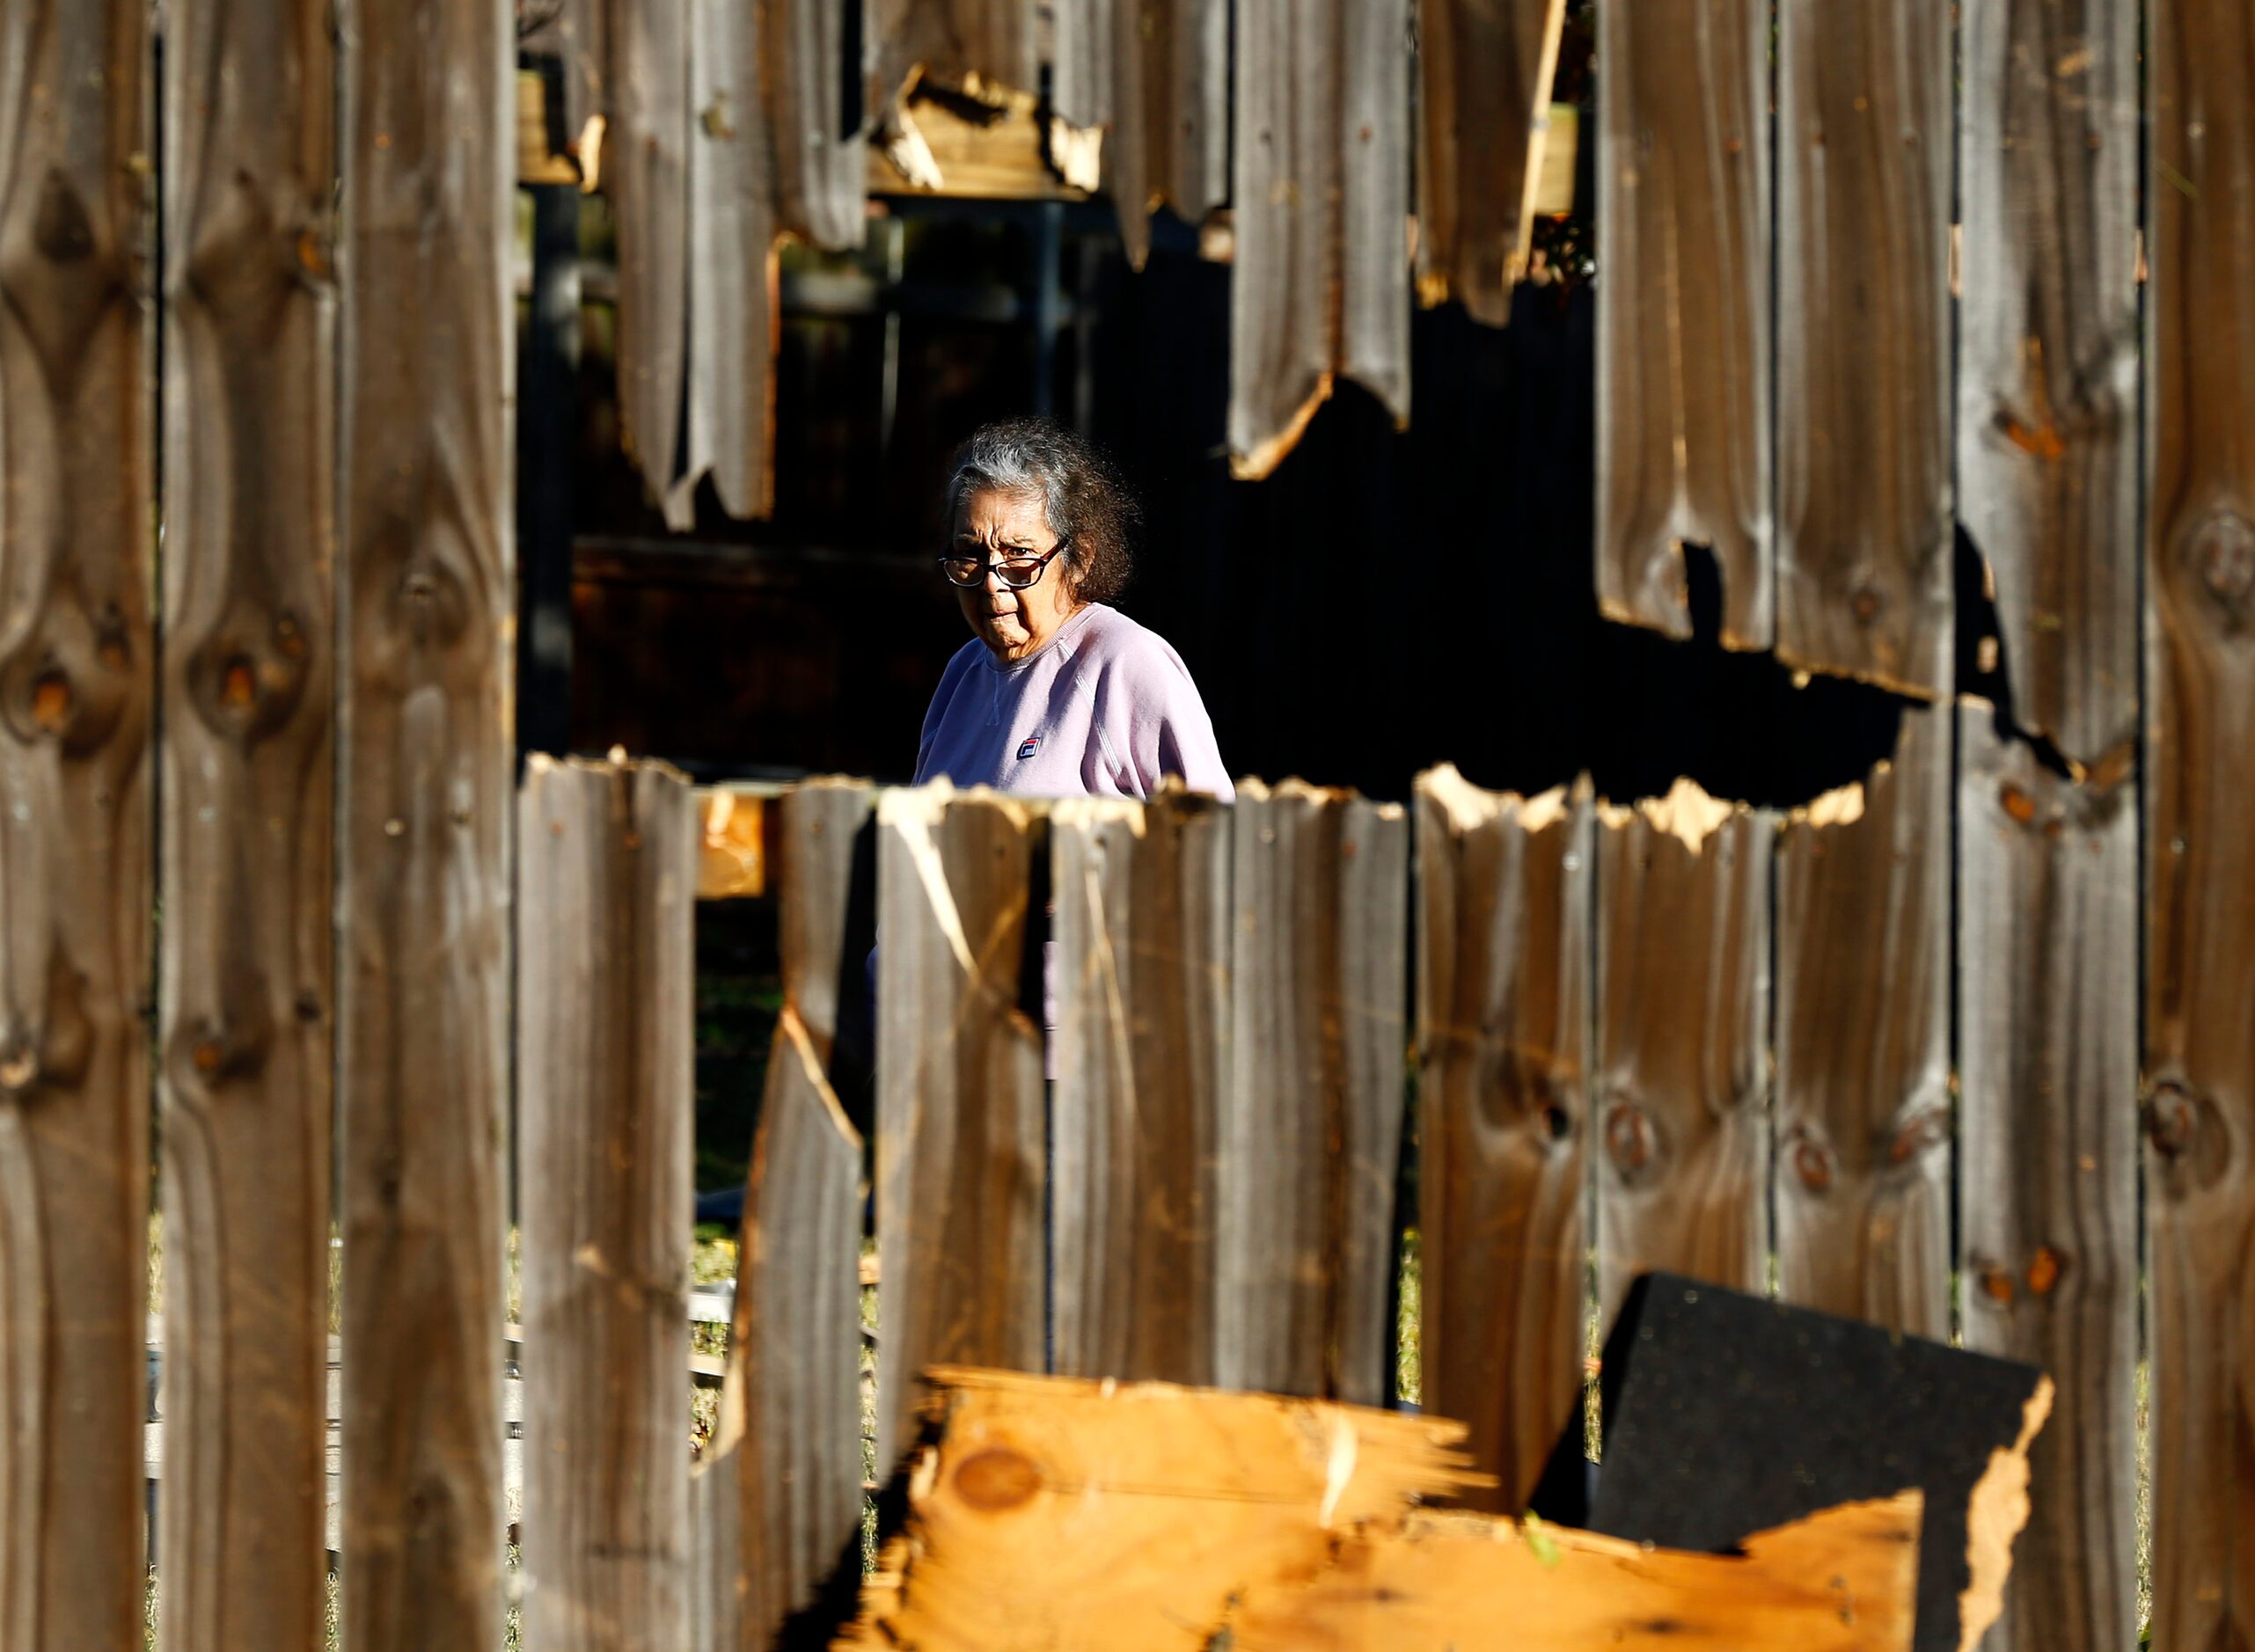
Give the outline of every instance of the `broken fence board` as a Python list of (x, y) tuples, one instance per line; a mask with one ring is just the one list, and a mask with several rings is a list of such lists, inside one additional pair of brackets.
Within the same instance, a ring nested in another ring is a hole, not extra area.
[(147, 9), (124, 0), (0, 10), (0, 585), (9, 595), (0, 671), (0, 1645), (37, 1652), (139, 1643), (145, 1585), (139, 1427), (143, 1412), (149, 1073), (141, 1008), (150, 976), (150, 726), (152, 693), (150, 410), (141, 277), (150, 230), (137, 160), (146, 155)]
[(1056, 11), (1055, 106), (1062, 119), (1081, 128), (1104, 127), (1102, 168), (1105, 190), (1115, 203), (1124, 248), (1132, 266), (1141, 268), (1149, 252), (1150, 214), (1162, 203), (1195, 225), (1227, 199), (1229, 188), (1230, 0), (1062, 0)]
[(1597, 220), (1607, 226), (1607, 277), (1598, 288), (1597, 590), (1605, 616), (1686, 637), (1691, 631), (1684, 546), (1710, 550), (1722, 574), (1724, 642), (1758, 650), (1773, 642), (1770, 177), (1770, 6), (1762, 0), (1650, 0), (1599, 8), (1599, 55), (1608, 80), (1600, 113)]
[(2134, 1645), (2137, 1637), (2135, 1371), (2138, 1337), (2137, 1123), (2125, 1100), (2136, 1089), (2136, 786), (2127, 771), (2109, 786), (2079, 785), (2047, 771), (2025, 741), (2001, 739), (1990, 707), (1970, 700), (1959, 713), (1961, 1187), (1964, 1344), (2040, 1366), (2058, 1385), (2054, 1413), (2032, 1452), (2032, 1510), (1995, 1647), (2069, 1652)]
[(687, 1639), (689, 1467), (682, 1440), (681, 1370), (690, 1352), (685, 1301), (690, 1260), (695, 818), (687, 781), (664, 764), (560, 764), (535, 754), (525, 774), (519, 800), (520, 1116), (526, 1458), (523, 1528), (526, 1637), (546, 1648), (677, 1649)]
[(1552, 83), (1565, 14), (1565, 0), (1420, 0), (1418, 51), (1420, 67), (1417, 269), (1421, 300), (1430, 306), (1453, 296), (1478, 321), (1498, 327), (1508, 322), (1512, 287), (1525, 272), (1532, 233), (1534, 194), (1542, 170)]
[(1242, 480), (1265, 477), (1292, 448), (1339, 378), (1351, 378), (1373, 392), (1402, 427), (1409, 420), (1409, 0), (1238, 0), (1235, 14), (1230, 397), (1226, 424), (1233, 472)]
[(1934, 698), (1950, 692), (1953, 581), (1950, 435), (1952, 47), (1951, 0), (1783, 0), (1778, 20), (1777, 304), (1782, 349), (1777, 359), (1777, 651), (1791, 663)]
[(1222, 1093), (1228, 1071), (1232, 834), (1229, 811), (1206, 798), (1171, 791), (1152, 800), (1075, 799), (1051, 806), (1051, 826), (1056, 913), (1058, 1002), (1052, 1208), (1054, 1369), (1073, 1375), (1210, 1384), (1215, 1371), (1216, 1161)]
[(1779, 828), (1776, 860), (1776, 1159), (1774, 1177), (1779, 1296), (1787, 1301), (1940, 1340), (1951, 1335), (1951, 727), (1942, 712), (1905, 711), (1893, 756), (1863, 780), (1791, 812)]
[(1402, 808), (1290, 780), (1273, 789), (1248, 780), (1232, 806), (1229, 1071), (1218, 1146), (1216, 1380), (1223, 1386), (1375, 1403), (1383, 1399), (1392, 1341), (1387, 1313), (1395, 1260), (1393, 1217), (1406, 1074), (1409, 819)]
[(1609, 1325), (1630, 1280), (1658, 1266), (1755, 1293), (1764, 1290), (1769, 1250), (1768, 1072), (1770, 815), (1710, 799), (1689, 780), (1680, 780), (1666, 799), (1598, 808), (1597, 1181), (1600, 1319)]
[(772, 0), (760, 10), (760, 41), (775, 178), (775, 216), (780, 227), (827, 251), (847, 251), (861, 245), (866, 228), (867, 155), (860, 110), (847, 107), (847, 94), (860, 65), (846, 62), (848, 48), (860, 47), (859, 0)]
[(344, 325), (340, 372), (344, 463), (340, 562), (339, 1090), (345, 1470), (341, 1632), (350, 1646), (486, 1647), (500, 1641), (502, 1516), (500, 1373), (490, 1348), (502, 1313), (506, 1131), (510, 1057), (511, 642), (516, 618), (508, 409), (513, 369), (514, 40), (509, 10), (480, 0), (434, 0), (416, 9), (355, 4), (342, 34)]
[(1422, 1405), (1434, 1414), (1467, 1419), (1473, 1463), (1498, 1481), (1492, 1492), (1470, 1495), (1478, 1505), (1508, 1511), (1522, 1508), (1581, 1389), (1585, 1317), (1592, 811), (1586, 782), (1527, 799), (1477, 790), (1447, 767), (1417, 779), (1418, 1050)]
[[(706, 125), (692, 105), (691, 40), (709, 0), (688, 4), (607, 0), (606, 43), (611, 55), (604, 98), (608, 117), (600, 173), (618, 224), (617, 396), (625, 443), (651, 498), (663, 504), (670, 527), (679, 532), (693, 525), (692, 486), (676, 487), (684, 439), (691, 244), (688, 144)], [(743, 27), (743, 6), (724, 8)], [(769, 184), (762, 167), (758, 194), (764, 200)]]
[(164, 787), (160, 1027), (168, 1458), (157, 1524), (163, 1641), (181, 1652), (315, 1644), (324, 1619), (325, 1393), (332, 1159), (333, 566), (335, 528), (334, 60), (326, 0), (241, 0), (175, 10), (167, 38), (165, 423), (167, 430)]
[(865, 0), (871, 46), (865, 55), (873, 72), (866, 97), (873, 115), (891, 106), (913, 72), (919, 69), (941, 83), (955, 85), (975, 82), (990, 90), (998, 86), (1030, 93), (1040, 89), (1038, 0)]
[(1032, 1371), (1045, 1365), (1044, 1196), (1047, 1137), (1043, 1030), (1021, 1006), (1029, 983), (1027, 932), (1036, 816), (1024, 803), (986, 790), (961, 793), (941, 782), (880, 794), (878, 818), (877, 1181), (882, 1354), (877, 1414), (877, 1478), (890, 1476), (912, 1434), (919, 1373), (933, 1363), (966, 1361)]

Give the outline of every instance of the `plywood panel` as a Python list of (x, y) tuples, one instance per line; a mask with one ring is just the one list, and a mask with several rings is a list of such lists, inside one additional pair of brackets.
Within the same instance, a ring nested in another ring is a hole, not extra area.
[(1607, 276), (1598, 287), (1598, 595), (1606, 616), (1687, 637), (1691, 630), (1683, 546), (1697, 544), (1715, 557), (1724, 585), (1723, 640), (1732, 647), (1767, 648), (1772, 640), (1769, 7), (1754, 0), (1649, 0), (1599, 8), (1600, 55), (1607, 75), (1599, 139), (1597, 219), (1606, 226)]
[(1779, 829), (1776, 877), (1777, 1159), (1774, 1176), (1779, 1293), (1784, 1300), (1944, 1341), (1951, 1335), (1951, 727), (1941, 713), (1905, 713), (1895, 752), (1864, 780), (1791, 813)]
[(1585, 1328), (1592, 810), (1586, 784), (1528, 799), (1480, 791), (1446, 767), (1417, 780), (1417, 985), (1422, 1406), (1431, 1414), (1466, 1420), (1474, 1466), (1497, 1479), (1494, 1489), (1466, 1494), (1476, 1507), (1522, 1509), (1580, 1392)]
[(167, 1648), (224, 1652), (244, 1646), (311, 1646), (321, 1633), (326, 1562), (323, 1502), (332, 1139), (333, 593), (335, 527), (334, 62), (328, 5), (296, 0), (237, 0), (174, 10), (167, 39), (166, 501), (164, 807), (159, 1035), (165, 1261), (164, 1411), (169, 1432), (160, 1517), (163, 1633)]

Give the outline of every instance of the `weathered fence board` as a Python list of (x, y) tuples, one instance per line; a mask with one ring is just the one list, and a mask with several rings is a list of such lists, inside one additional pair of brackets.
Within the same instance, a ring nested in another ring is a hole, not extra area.
[(889, 1475), (913, 1434), (917, 1373), (936, 1363), (965, 1363), (1037, 1371), (1045, 1365), (1044, 1214), (1046, 1130), (1043, 1031), (1022, 1005), (1040, 957), (1028, 958), (1029, 876), (1039, 828), (1025, 804), (986, 791), (958, 794), (943, 784), (883, 793), (879, 800), (877, 1182), (882, 1358), (877, 1415), (877, 1474)]
[(1465, 1420), (1473, 1464), (1498, 1480), (1493, 1490), (1467, 1493), (1474, 1505), (1514, 1511), (1524, 1506), (1580, 1389), (1585, 1330), (1587, 1102), (1592, 812), (1586, 784), (1527, 799), (1478, 791), (1448, 768), (1420, 777), (1417, 785), (1417, 1042), (1420, 1107), (1421, 1406), (1431, 1414)]
[(342, 1630), (348, 1645), (480, 1647), (499, 1641), (502, 1519), (500, 1374), (493, 1338), (502, 1318), (502, 1165), (509, 1057), (510, 640), (515, 617), (507, 400), (512, 375), (513, 44), (509, 9), (479, 0), (436, 0), (418, 9), (355, 5), (344, 36), (344, 306), (339, 911), (345, 1497)]
[(1401, 808), (1290, 780), (1273, 789), (1247, 781), (1232, 808), (1230, 1034), (1217, 1181), (1217, 1381), (1224, 1386), (1378, 1404), (1385, 1397), (1395, 1190), (1407, 1054), (1409, 818)]
[(57, 1652), (128, 1644), (141, 1637), (144, 1553), (141, 1535), (148, 1072), (140, 1009), (149, 975), (149, 730), (151, 692), (150, 409), (143, 313), (135, 294), (144, 252), (145, 8), (135, 3), (11, 5), (0, 13), (0, 587), (8, 596), (0, 659), (0, 1645)]
[(1105, 187), (1116, 204), (1123, 245), (1132, 266), (1142, 267), (1149, 249), (1149, 214), (1162, 202), (1195, 224), (1227, 198), (1229, 188), (1229, 0), (1065, 0), (1056, 8), (1054, 101), (1060, 117), (1080, 127), (1107, 127), (1102, 152)]
[(1228, 1071), (1232, 838), (1228, 812), (1208, 799), (1172, 793), (1152, 801), (1073, 799), (1051, 810), (1057, 938), (1056, 1089), (1052, 1111), (1053, 1368), (1065, 1374), (1205, 1384), (1214, 1380), (1216, 1163), (1222, 1092)]
[(1603, 1320), (1609, 1324), (1635, 1275), (1660, 1267), (1750, 1291), (1764, 1290), (1769, 1248), (1768, 1074), (1771, 815), (1712, 800), (1688, 780), (1680, 780), (1666, 799), (1599, 808), (1596, 1117), (1600, 1294)]
[(1339, 376), (1351, 377), (1378, 397), (1401, 425), (1409, 421), (1409, 0), (1240, 0), (1235, 15), (1230, 401), (1226, 426), (1234, 472), (1244, 479), (1265, 476), (1289, 452)]
[(690, 1514), (681, 1374), (687, 1359), (694, 1004), (692, 932), (697, 844), (692, 793), (683, 776), (662, 764), (560, 764), (533, 756), (519, 795), (519, 1158), (526, 1452), (523, 1526), (526, 1639), (551, 1648), (680, 1648), (687, 1641)]
[(1779, 829), (1775, 918), (1777, 1161), (1774, 1168), (1779, 1294), (1788, 1301), (1944, 1341), (1951, 1335), (1951, 725), (1940, 713), (1906, 712), (1893, 757), (1862, 782), (1793, 812)]
[(1949, 0), (1873, 0), (1847, 7), (1825, 0), (1783, 0), (1778, 26), (1777, 325), (1779, 340), (1777, 402), (1777, 650), (1792, 663), (1932, 697), (1949, 691), (1952, 583), (1950, 479), (1951, 9)]
[[(617, 399), (626, 443), (652, 498), (663, 503), (670, 526), (683, 531), (694, 522), (690, 487), (676, 488), (682, 448), (687, 355), (691, 214), (688, 179), (692, 120), (690, 68), (692, 9), (687, 4), (645, 4), (631, 0), (608, 0), (607, 45), (611, 55), (604, 91), (608, 122), (600, 173), (618, 223)], [(763, 169), (760, 194), (768, 187)]]
[(1525, 270), (1533, 226), (1534, 190), (1541, 172), (1552, 81), (1564, 17), (1564, 0), (1420, 0), (1418, 53), (1420, 67), (1417, 264), (1422, 300), (1430, 305), (1453, 296), (1481, 322), (1499, 326), (1508, 320), (1511, 287)]
[(2128, 0), (1984, 0), (1963, 8), (1962, 259), (1957, 440), (1960, 521), (1988, 565), (2015, 721), (2086, 767), (2135, 739), (2137, 709), (2138, 363), (2139, 15)]
[(942, 82), (960, 85), (972, 79), (1032, 93), (1040, 84), (1039, 34), (1036, 0), (867, 0), (867, 27), (873, 31), (873, 48), (865, 55), (873, 72), (867, 96), (873, 113), (890, 105), (913, 70), (919, 68)]
[(1598, 590), (1605, 614), (1685, 637), (1691, 632), (1683, 547), (1695, 543), (1712, 552), (1723, 578), (1723, 640), (1733, 647), (1766, 648), (1772, 640), (1769, 6), (1756, 0), (1666, 0), (1599, 8), (1600, 54), (1608, 80), (1600, 109), (1598, 221), (1605, 225), (1607, 278), (1598, 286)]
[(728, 1368), (713, 1445), (696, 1481), (699, 1575), (693, 1643), (699, 1652), (759, 1652), (787, 1614), (806, 1606), (857, 1544), (861, 1507), (859, 1254), (862, 1139), (846, 1117), (828, 1078), (843, 983), (860, 990), (864, 963), (846, 954), (846, 915), (875, 796), (865, 783), (816, 780), (794, 789), (781, 804), (780, 947), (785, 999), (769, 1066), (747, 1192)]
[(1960, 713), (1960, 873), (1961, 1268), (1966, 1346), (2037, 1363), (2056, 1381), (2058, 1402), (2032, 1454), (2031, 1513), (1993, 1646), (2030, 1648), (2125, 1648), (2136, 1642), (2134, 1393), (2138, 1299), (2136, 1120), (2127, 1103), (2136, 1084), (2136, 793), (2126, 769), (2106, 785), (2073, 783), (2049, 772), (2024, 741), (2000, 739), (1990, 708), (1970, 700)]
[(848, 48), (860, 47), (859, 18), (849, 29), (849, 11), (857, 0), (774, 0), (761, 10), (761, 44), (774, 164), (776, 215), (781, 227), (826, 250), (858, 248), (866, 230), (867, 155), (859, 109), (847, 107), (847, 93), (860, 67), (847, 62)]
[(2235, 0), (2155, 0), (2147, 11), (2150, 150), (2149, 255), (2150, 523), (2147, 545), (2149, 866), (2145, 1059), (2149, 1155), (2147, 1204), (2151, 1303), (2155, 1646), (2170, 1648), (2255, 1644), (2255, 1173), (2248, 1149), (2255, 1127), (2255, 841), (2246, 820), (2248, 778), (2255, 765), (2255, 14)]
[(304, 0), (238, 0), (173, 10), (167, 38), (165, 427), (165, 691), (159, 1047), (166, 1270), (164, 1408), (168, 1427), (159, 1530), (164, 1643), (182, 1652), (315, 1645), (322, 1626), (333, 1043), (333, 586), (335, 524), (334, 65), (328, 4)]

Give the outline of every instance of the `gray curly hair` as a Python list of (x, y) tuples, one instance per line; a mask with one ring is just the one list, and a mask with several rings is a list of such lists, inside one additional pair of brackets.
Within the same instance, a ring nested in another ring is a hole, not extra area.
[(1112, 602), (1128, 583), (1132, 566), (1132, 537), (1139, 521), (1139, 509), (1115, 467), (1081, 435), (1047, 418), (1029, 417), (996, 422), (978, 429), (956, 450), (945, 500), (950, 530), (970, 495), (986, 490), (1040, 497), (1049, 528), (1065, 544), (1066, 580), (1073, 596), (1079, 602)]

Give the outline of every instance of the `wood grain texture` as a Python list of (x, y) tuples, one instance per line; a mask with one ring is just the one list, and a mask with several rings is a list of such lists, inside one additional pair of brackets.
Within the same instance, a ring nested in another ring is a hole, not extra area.
[(531, 11), (535, 26), (519, 34), (519, 48), (529, 58), (553, 57), (561, 70), (562, 126), (568, 143), (582, 143), (589, 119), (604, 115), (609, 63), (608, 40), (608, 0), (537, 0)]
[(2255, 16), (2231, 0), (2159, 0), (2147, 12), (2150, 174), (2148, 251), (2149, 523), (2146, 560), (2149, 900), (2144, 1064), (2149, 1139), (2147, 1196), (2152, 1374), (2155, 1646), (2208, 1650), (2255, 1645), (2255, 842), (2246, 826), (2246, 796), (2255, 762), (2255, 291), (2246, 274), (2255, 265)]
[(1163, 204), (1195, 225), (1229, 197), (1230, 6), (1227, 0), (1066, 0), (1056, 8), (1053, 99), (1059, 116), (1079, 127), (1106, 127), (1102, 154), (1105, 191), (1115, 202), (1124, 248), (1133, 267), (1142, 268), (1149, 251), (1150, 214)]
[(860, 66), (846, 62), (849, 46), (859, 42), (860, 28), (849, 28), (849, 14), (859, 0), (772, 0), (758, 11), (774, 168), (776, 215), (781, 228), (829, 251), (860, 247), (865, 233), (867, 156), (860, 113), (846, 107), (846, 94)]
[(681, 1371), (689, 1353), (685, 1302), (690, 1259), (696, 821), (688, 783), (667, 765), (557, 762), (531, 757), (519, 795), (518, 1058), (525, 1458), (523, 1545), (525, 1637), (561, 1652), (633, 1648), (673, 1652), (688, 1640), (689, 1465), (683, 1437)]
[(1596, 1128), (1600, 1292), (1603, 1322), (1609, 1325), (1636, 1274), (1661, 1268), (1758, 1293), (1764, 1290), (1769, 1248), (1768, 1074), (1771, 815), (1710, 799), (1688, 779), (1664, 799), (1599, 809)]
[(2058, 1403), (2032, 1455), (2031, 1509), (2000, 1626), (1984, 1644), (2001, 1648), (2111, 1648), (2136, 1643), (2135, 1368), (2138, 1334), (2137, 1124), (2127, 1099), (2136, 1088), (2136, 786), (2126, 767), (2108, 785), (2071, 783), (2044, 768), (2025, 742), (2000, 740), (1990, 708), (1969, 700), (1959, 714), (1961, 1195), (1965, 1346), (2036, 1363), (2055, 1380)]
[(1790, 662), (1933, 698), (1950, 691), (1952, 596), (1950, 423), (1952, 53), (1951, 0), (1879, 0), (1848, 7), (1820, 0), (1785, 0), (1779, 9), (1777, 271), (1778, 377), (1777, 435), (1777, 650)]
[(512, 381), (513, 44), (509, 9), (481, 0), (439, 0), (417, 9), (356, 4), (346, 15), (344, 154), (343, 493), (340, 643), (340, 1089), (345, 1482), (342, 1631), (352, 1646), (487, 1646), (499, 1641), (502, 1509), (500, 1372), (493, 1341), (502, 1311), (503, 1153), (509, 1066), (513, 569), (508, 399)]
[(1422, 1406), (1468, 1422), (1471, 1459), (1498, 1484), (1475, 1504), (1512, 1512), (1523, 1507), (1580, 1392), (1585, 1331), (1586, 1206), (1592, 817), (1586, 784), (1527, 799), (1476, 790), (1447, 767), (1417, 780), (1417, 1035), (1420, 1129)]
[(1387, 1304), (1395, 1261), (1393, 1215), (1408, 1053), (1408, 815), (1400, 807), (1290, 780), (1272, 789), (1248, 780), (1231, 810), (1233, 924), (1228, 1081), (1219, 1140), (1216, 1380), (1223, 1386), (1377, 1404), (1384, 1398), (1392, 1341)]
[(867, 102), (872, 113), (889, 107), (919, 67), (939, 82), (959, 85), (971, 80), (1032, 93), (1041, 86), (1037, 0), (865, 0), (870, 46), (865, 55), (872, 67)]
[(1599, 54), (1607, 78), (1599, 134), (1597, 221), (1606, 225), (1607, 277), (1598, 288), (1598, 592), (1604, 614), (1681, 637), (1691, 633), (1683, 546), (1704, 545), (1718, 563), (1724, 588), (1723, 640), (1733, 647), (1764, 649), (1773, 642), (1769, 8), (1757, 0), (1652, 0), (1599, 10)]
[[(625, 442), (652, 499), (663, 504), (670, 527), (685, 531), (694, 522), (689, 489), (676, 487), (684, 443), (684, 403), (690, 358), (687, 349), (692, 216), (688, 190), (692, 133), (706, 130), (702, 106), (692, 105), (691, 46), (692, 33), (709, 9), (704, 0), (657, 4), (607, 0), (606, 41), (611, 56), (604, 99), (608, 115), (600, 174), (617, 221), (618, 279), (617, 392)], [(751, 27), (746, 7), (720, 8), (746, 33)]]
[(1235, 14), (1234, 156), (1231, 194), (1235, 250), (1231, 287), (1231, 384), (1226, 430), (1234, 471), (1241, 479), (1265, 477), (1289, 451), (1338, 378), (1352, 378), (1377, 397), (1402, 426), (1409, 419), (1409, 0), (1240, 0)]
[(150, 443), (143, 269), (146, 19), (141, 4), (35, 1), (0, 9), (0, 1646), (46, 1652), (129, 1644), (143, 1634), (142, 1468), (149, 1078), (142, 1018), (150, 972)]
[(165, 1644), (187, 1651), (314, 1645), (321, 1633), (326, 1563), (323, 1532), (333, 1080), (333, 769), (335, 508), (334, 64), (328, 5), (300, 0), (237, 0), (174, 9), (166, 41), (165, 507), (162, 910), (159, 1085), (166, 1269), (164, 1410), (170, 1429), (158, 1528)]
[(1029, 1371), (1044, 1367), (1046, 1124), (1043, 1031), (1022, 1006), (1029, 995), (1028, 910), (1036, 822), (1024, 804), (987, 791), (958, 793), (942, 783), (882, 793), (878, 803), (877, 1221), (881, 1264), (877, 1477), (888, 1477), (912, 1435), (919, 1371), (934, 1363), (967, 1361)]
[(2121, 0), (1982, 0), (1962, 10), (1961, 209), (1964, 220), (1958, 380), (1958, 516), (1989, 566), (2015, 722), (2052, 740), (2070, 762), (2088, 768), (2134, 741), (2137, 733), (2138, 344), (2139, 9)]
[(785, 1000), (773, 1046), (748, 1183), (728, 1365), (712, 1451), (699, 1477), (700, 1602), (692, 1644), (702, 1652), (753, 1652), (769, 1646), (785, 1617), (806, 1605), (858, 1542), (861, 1508), (860, 1244), (862, 1140), (842, 1110), (829, 1078), (842, 982), (859, 990), (863, 961), (846, 955), (846, 932), (858, 851), (868, 830), (875, 795), (864, 782), (816, 780), (795, 788), (780, 802), (779, 947)]
[(1065, 1374), (1205, 1384), (1215, 1380), (1216, 1166), (1222, 1092), (1229, 1073), (1232, 830), (1229, 811), (1208, 799), (1170, 791), (1152, 800), (1075, 799), (1052, 806), (1051, 822), (1057, 944), (1052, 1218), (1054, 1369)]
[(1774, 1173), (1779, 1295), (1787, 1301), (1944, 1341), (1951, 1336), (1951, 728), (1940, 713), (1906, 712), (1894, 755), (1862, 782), (1791, 813), (1779, 828), (1776, 861), (1776, 1162)]
[(1525, 271), (1533, 226), (1534, 190), (1541, 174), (1552, 82), (1564, 18), (1564, 0), (1419, 0), (1420, 68), (1417, 270), (1421, 300), (1430, 306), (1453, 296), (1478, 321), (1500, 327), (1509, 319), (1511, 288)]

